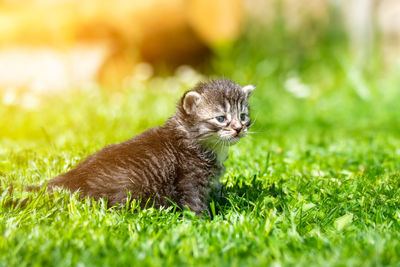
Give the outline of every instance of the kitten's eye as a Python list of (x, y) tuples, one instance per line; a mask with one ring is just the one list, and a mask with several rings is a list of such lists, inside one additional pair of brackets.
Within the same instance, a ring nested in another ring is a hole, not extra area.
[(247, 117), (248, 116), (244, 113), (241, 113), (240, 115), (240, 119), (241, 121), (245, 121)]
[(216, 117), (216, 120), (221, 123), (225, 122), (226, 121), (226, 117), (224, 116), (220, 116)]

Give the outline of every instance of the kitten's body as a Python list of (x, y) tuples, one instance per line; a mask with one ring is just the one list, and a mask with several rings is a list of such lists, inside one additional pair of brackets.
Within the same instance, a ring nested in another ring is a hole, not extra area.
[[(129, 192), (132, 198), (141, 200), (142, 205), (149, 199), (152, 206), (158, 207), (171, 205), (170, 199), (181, 207), (187, 206), (198, 214), (208, 209), (206, 199), (212, 181), (219, 178), (224, 172), (223, 162), (227, 156), (227, 142), (234, 143), (243, 135), (250, 123), (249, 118), (240, 130), (236, 129), (236, 138), (231, 130), (232, 137), (222, 137), (228, 130), (228, 118), (222, 126), (211, 117), (205, 121), (215, 109), (218, 101), (226, 109), (235, 104), (239, 107), (241, 100), (248, 113), (247, 100), (251, 92), (241, 94), (243, 88), (228, 80), (219, 80), (201, 84), (194, 90), (186, 93), (178, 106), (176, 114), (168, 120), (163, 126), (152, 128), (123, 143), (107, 146), (87, 158), (70, 171), (49, 181), (48, 187), (51, 191), (54, 187), (60, 187), (80, 192), (83, 197), (106, 198), (110, 207), (118, 203), (125, 204)], [(233, 110), (231, 118), (232, 123), (237, 123), (233, 117)]]
[(156, 207), (167, 206), (171, 204), (165, 197), (183, 206), (188, 205), (192, 210), (197, 211), (205, 210), (205, 192), (211, 179), (222, 170), (223, 166), (218, 161), (213, 152), (208, 152), (191, 141), (184, 133), (179, 131), (175, 121), (171, 119), (163, 126), (150, 129), (133, 138), (122, 143), (108, 146), (90, 156), (74, 169), (51, 180), (48, 185), (50, 188), (58, 186), (81, 192), (86, 196), (97, 198), (108, 198), (109, 205), (126, 202), (127, 196), (127, 190), (131, 192), (133, 198), (153, 199)]

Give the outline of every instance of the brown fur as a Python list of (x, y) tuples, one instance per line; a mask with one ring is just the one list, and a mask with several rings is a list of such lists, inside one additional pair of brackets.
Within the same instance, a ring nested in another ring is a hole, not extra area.
[[(82, 197), (104, 198), (108, 199), (108, 205), (126, 204), (128, 193), (135, 199), (141, 199), (144, 204), (149, 198), (155, 207), (166, 207), (171, 205), (170, 199), (182, 208), (187, 206), (198, 215), (208, 210), (206, 199), (213, 179), (219, 178), (224, 171), (223, 162), (226, 158), (221, 159), (219, 154), (245, 134), (250, 124), (249, 118), (238, 123), (239, 107), (248, 114), (248, 107), (247, 100), (252, 91), (247, 91), (231, 81), (223, 79), (200, 84), (195, 88), (184, 95), (179, 103), (175, 115), (168, 119), (163, 126), (152, 128), (122, 143), (107, 146), (87, 158), (70, 171), (60, 175), (49, 181), (47, 186), (51, 190), (58, 187), (80, 192)], [(225, 109), (225, 113), (231, 120), (222, 125), (215, 120), (218, 110)], [(240, 132), (231, 129), (233, 125), (242, 127)]]

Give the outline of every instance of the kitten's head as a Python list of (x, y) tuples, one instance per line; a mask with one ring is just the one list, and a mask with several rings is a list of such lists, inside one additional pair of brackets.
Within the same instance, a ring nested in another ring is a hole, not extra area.
[(219, 144), (231, 145), (237, 143), (240, 139), (246, 135), (251, 122), (249, 114), (249, 110), (248, 99), (254, 90), (254, 86), (250, 85), (242, 87), (227, 79), (219, 79), (197, 85), (193, 90), (187, 91), (181, 99), (180, 110), (191, 134), (193, 138), (196, 138), (199, 142), (207, 144)]

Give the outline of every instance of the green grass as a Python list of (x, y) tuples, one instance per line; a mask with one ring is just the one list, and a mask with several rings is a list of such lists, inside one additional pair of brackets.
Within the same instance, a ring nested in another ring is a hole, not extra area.
[[(225, 197), (210, 199), (216, 213), (213, 220), (196, 218), (192, 212), (133, 208), (129, 210), (106, 209), (103, 202), (79, 201), (76, 196), (61, 191), (51, 197), (44, 192), (28, 193), (23, 190), (24, 185), (37, 184), (71, 168), (86, 156), (108, 144), (125, 140), (149, 127), (161, 124), (174, 110), (176, 101), (189, 85), (176, 75), (127, 86), (116, 94), (99, 91), (81, 92), (45, 97), (37, 110), (30, 111), (20, 107), (0, 106), (0, 171), (1, 183), (0, 210), (0, 266), (52, 265), (56, 266), (77, 265), (91, 266), (108, 265), (131, 266), (185, 265), (202, 266), (259, 266), (272, 265), (337, 266), (400, 265), (400, 118), (398, 108), (400, 98), (398, 69), (381, 71), (379, 63), (374, 61), (362, 68), (354, 62), (344, 39), (336, 32), (316, 37), (314, 42), (303, 42), (303, 37), (289, 36), (281, 32), (255, 34), (250, 32), (231, 48), (221, 49), (209, 64), (211, 75), (229, 77), (241, 83), (256, 83), (257, 90), (251, 101), (255, 122), (253, 134), (231, 149), (230, 158), (226, 163), (227, 171), (222, 181), (226, 187)], [(311, 88), (308, 98), (298, 98), (284, 89), (288, 79), (293, 77)], [(11, 183), (15, 186), (14, 197), (30, 196), (33, 200), (25, 207), (8, 208), (5, 204), (10, 198), (6, 190)], [(366, 89), (367, 97), (359, 92)]]

